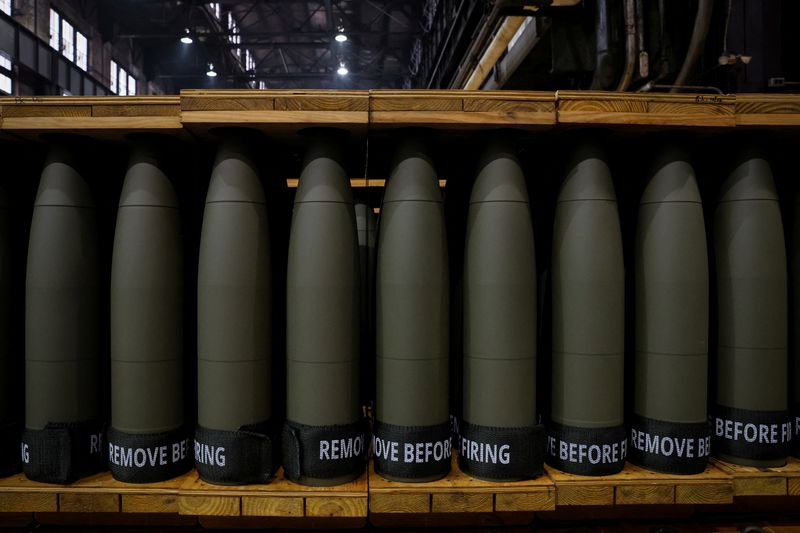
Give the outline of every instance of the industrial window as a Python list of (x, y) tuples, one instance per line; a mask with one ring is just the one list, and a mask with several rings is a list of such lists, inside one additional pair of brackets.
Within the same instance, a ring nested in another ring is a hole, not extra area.
[(74, 62), (75, 58), (75, 44), (74, 27), (67, 21), (62, 18), (61, 29), (61, 53), (68, 59)]
[(209, 2), (209, 7), (214, 16), (218, 19), (220, 19), (221, 14), (221, 10), (220, 3), (218, 2), (211, 2), (210, 4)]
[(127, 73), (124, 69), (120, 68), (118, 76), (118, 94), (123, 96), (127, 95), (127, 86), (128, 88), (127, 77), (128, 77)]
[(11, 72), (11, 62), (9, 58), (2, 54), (0, 54), (0, 93), (12, 94), (12, 80), (10, 76)]
[(76, 32), (76, 63), (78, 67), (85, 71), (87, 70), (88, 60), (88, 41), (86, 37), (81, 32)]
[(245, 49), (245, 69), (248, 71), (253, 71), (255, 68), (255, 62), (249, 49)]
[(50, 46), (54, 49), (59, 50), (60, 42), (60, 15), (54, 10), (50, 8), (50, 22), (49, 26), (50, 38), (49, 42)]
[(117, 81), (118, 73), (118, 67), (117, 63), (112, 60), (110, 63), (110, 89), (112, 93), (117, 94), (118, 79)]
[(61, 52), (62, 55), (71, 61), (76, 63), (79, 68), (87, 71), (89, 50), (87, 37), (79, 31), (57, 11), (50, 9), (50, 15), (49, 28), (50, 36), (49, 43), (51, 47)]
[[(227, 26), (230, 33), (229, 38), (229, 42), (233, 44), (240, 44), (241, 40), (240, 31), (237, 23), (233, 16), (232, 12), (227, 12)], [(239, 59), (241, 59), (242, 53), (241, 48), (236, 48), (235, 53)]]
[(137, 90), (137, 82), (135, 78), (123, 68), (119, 66), (113, 59), (110, 63), (110, 87), (111, 92), (122, 96), (131, 95), (135, 95)]
[(0, 0), (0, 11), (10, 16), (12, 11), (12, 1), (10, 0)]

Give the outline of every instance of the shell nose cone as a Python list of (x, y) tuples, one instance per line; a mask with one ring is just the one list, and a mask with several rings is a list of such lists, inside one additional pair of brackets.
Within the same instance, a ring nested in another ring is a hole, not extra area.
[(94, 203), (92, 194), (89, 185), (80, 173), (74, 157), (68, 147), (56, 144), (51, 147), (47, 154), (34, 206), (59, 206), (82, 207), (93, 207)]
[(234, 136), (222, 141), (218, 150), (207, 195), (206, 202), (242, 202), (264, 204), (266, 200), (261, 182), (255, 170), (256, 166), (249, 155), (250, 151), (244, 142)]
[(168, 178), (160, 167), (159, 163), (151, 153), (144, 149), (135, 148), (132, 154), (128, 169), (121, 193), (119, 207), (134, 206), (144, 206), (178, 208), (178, 202), (176, 194)]
[(560, 202), (594, 200), (609, 201), (616, 201), (616, 197), (609, 167), (607, 163), (606, 156), (599, 144), (593, 141), (583, 141), (578, 143), (570, 159), (569, 171), (561, 187), (558, 200)]
[(738, 163), (723, 184), (720, 190), (719, 203), (745, 200), (768, 200), (777, 201), (778, 197), (769, 163), (764, 158), (762, 154), (756, 151), (749, 151), (742, 154)]
[(529, 201), (525, 179), (519, 162), (513, 152), (501, 146), (490, 146), (484, 153), (479, 173), (473, 185), (470, 200), (470, 204), (489, 202), (521, 202), (525, 203)]
[(400, 145), (395, 155), (393, 170), (388, 180), (384, 194), (384, 204), (390, 202), (413, 201), (441, 202), (441, 194), (438, 183), (438, 178), (432, 160), (423, 144), (416, 139), (405, 139)]
[(683, 147), (676, 145), (667, 145), (655, 155), (654, 169), (641, 197), (640, 204), (678, 202), (701, 203), (701, 198), (694, 171), (686, 151)]
[(328, 139), (316, 139), (310, 145), (306, 152), (295, 198), (295, 204), (310, 202), (327, 202), (353, 204), (353, 197), (348, 176), (340, 161), (342, 161), (342, 152), (335, 140)]

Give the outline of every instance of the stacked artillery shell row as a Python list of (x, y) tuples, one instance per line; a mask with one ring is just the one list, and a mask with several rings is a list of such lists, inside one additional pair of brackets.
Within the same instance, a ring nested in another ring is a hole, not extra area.
[[(371, 448), (376, 473), (395, 482), (433, 481), (448, 474), (454, 450), (462, 470), (475, 478), (510, 481), (541, 476), (544, 463), (569, 473), (601, 476), (621, 471), (626, 460), (652, 470), (677, 474), (702, 473), (710, 455), (738, 464), (776, 467), (800, 452), (800, 365), (788, 361), (789, 277), (783, 222), (770, 163), (755, 147), (741, 151), (717, 194), (710, 247), (698, 180), (684, 144), (669, 140), (656, 149), (639, 202), (633, 255), (634, 355), (626, 362), (626, 286), (623, 236), (611, 166), (597, 134), (574, 136), (554, 207), (550, 266), (537, 270), (531, 197), (515, 139), (502, 134), (486, 136), (464, 211), (463, 239), (457, 224), (447, 219), (429, 135), (412, 129), (392, 136), (393, 159), (379, 214), (354, 198), (344, 160), (342, 133), (330, 128), (308, 132), (286, 247), (257, 158), (265, 139), (244, 128), (221, 131), (199, 232), (195, 310), (187, 307), (186, 270), (178, 195), (168, 173), (163, 142), (153, 135), (134, 138), (118, 207), (110, 272), (110, 425), (103, 415), (102, 264), (98, 250), (98, 213), (86, 172), (87, 140), (75, 137), (51, 138), (33, 209), (25, 281), (25, 414), (23, 427), (16, 424), (13, 397), (2, 398), (3, 446), (23, 453), (4, 455), (3, 474), (22, 470), (32, 480), (63, 484), (108, 468), (116, 479), (137, 484), (172, 478), (195, 466), (203, 480), (219, 484), (267, 483), (281, 466), (287, 479), (310, 486), (340, 485), (362, 475)], [(196, 314), (196, 412), (187, 412), (183, 398), (191, 368), (185, 362), (184, 313)], [(536, 374), (542, 323), (549, 329), (549, 375)], [(3, 266), (0, 287), (0, 318), (8, 316), (7, 287), (17, 282)], [(551, 393), (537, 406), (537, 389), (547, 382)], [(366, 420), (362, 406), (374, 402), (373, 421)], [(276, 403), (275, 382), (285, 383), (285, 394)], [(5, 348), (2, 369), (18, 355)], [(632, 396), (631, 416), (626, 417), (625, 394)], [(626, 382), (625, 364), (632, 364), (632, 382)], [(0, 238), (13, 230), (5, 221)], [(789, 241), (798, 250), (796, 231)]]

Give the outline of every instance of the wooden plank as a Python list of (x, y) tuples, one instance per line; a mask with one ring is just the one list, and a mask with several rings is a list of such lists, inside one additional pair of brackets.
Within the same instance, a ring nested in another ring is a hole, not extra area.
[(24, 493), (0, 493), (0, 508), (4, 513), (9, 511), (30, 513), (35, 512), (56, 512), (58, 509), (58, 496), (56, 493), (36, 492), (28, 492)]
[(675, 486), (675, 504), (724, 504), (732, 502), (734, 493), (733, 483), (727, 484), (716, 483), (712, 484), (699, 483), (697, 484), (679, 484)]
[(121, 494), (121, 512), (126, 513), (178, 513), (178, 498), (177, 494)]
[(373, 91), (370, 95), (369, 108), (371, 112), (392, 111), (463, 111), (463, 99), (460, 94), (452, 95), (430, 93), (426, 92), (422, 93), (418, 92), (383, 94), (379, 91)]
[(556, 502), (556, 491), (552, 480), (546, 474), (536, 479), (517, 482), (491, 482), (475, 479), (463, 473), (454, 458), (450, 474), (442, 479), (426, 483), (405, 483), (386, 480), (374, 472), (374, 464), (370, 463), (370, 513), (375, 514), (475, 513), (512, 512), (528, 512), (554, 509)]
[(736, 119), (737, 126), (800, 126), (800, 95), (794, 94), (777, 95), (773, 94), (738, 94), (735, 101)]
[(305, 500), (305, 515), (308, 517), (363, 517), (367, 515), (367, 497), (360, 498), (352, 498), (333, 496), (308, 496)]
[(551, 102), (534, 101), (503, 99), (476, 99), (466, 99), (464, 102), (464, 111), (470, 112), (483, 111), (507, 111), (555, 114), (555, 101)]
[(732, 476), (734, 489), (734, 496), (785, 496), (794, 485), (794, 480), (800, 479), (800, 460), (790, 457), (786, 465), (781, 467), (759, 468), (733, 464), (723, 461), (712, 459), (713, 464), (722, 471)]
[(275, 124), (294, 125), (297, 129), (315, 125), (348, 125), (353, 124), (364, 125), (368, 123), (369, 116), (367, 112), (339, 111), (253, 111), (244, 113), (235, 111), (227, 110), (223, 111), (183, 111), (182, 116), (182, 124), (193, 125), (204, 124), (216, 126), (223, 125), (270, 125)]
[(180, 100), (180, 105), (181, 111), (260, 111), (275, 110), (274, 99), (272, 96), (255, 95), (238, 97), (218, 95), (185, 95), (182, 93)]
[(501, 493), (495, 494), (494, 510), (498, 512), (514, 512), (537, 511), (555, 509), (556, 504), (555, 487), (546, 493), (542, 492), (520, 493)]
[(593, 485), (561, 485), (556, 482), (556, 506), (563, 506), (609, 505), (613, 505), (615, 501), (614, 490), (614, 486), (601, 484)]
[(59, 512), (71, 512), (94, 513), (106, 512), (107, 513), (116, 513), (120, 511), (120, 498), (119, 494), (109, 493), (94, 493), (72, 492), (66, 492), (59, 495)]
[(181, 494), (178, 499), (179, 511), (180, 515), (213, 516), (240, 516), (241, 499), (237, 496), (210, 496)]
[[(272, 482), (265, 484), (230, 486), (212, 485), (201, 480), (195, 470), (187, 477), (179, 492), (179, 513), (184, 514), (195, 514), (202, 516), (208, 512), (218, 516), (269, 516), (289, 519), (307, 517), (348, 518), (359, 517), (364, 519), (367, 515), (367, 503), (368, 497), (366, 472), (356, 480), (342, 485), (329, 487), (312, 487), (300, 485), (287, 480), (280, 468)], [(213, 498), (223, 499), (225, 506), (220, 509), (213, 508)], [(191, 498), (202, 498), (199, 502)]]
[(497, 112), (485, 111), (463, 112), (425, 111), (372, 111), (370, 115), (370, 123), (385, 126), (391, 125), (404, 127), (409, 126), (430, 127), (445, 126), (457, 129), (473, 129), (485, 127), (498, 127), (503, 126), (516, 127), (552, 125), (557, 121), (555, 115), (537, 112), (525, 112), (509, 111)]
[(785, 478), (781, 477), (756, 477), (752, 478), (734, 478), (734, 496), (782, 496), (787, 494), (787, 482)]
[(287, 111), (361, 111), (365, 112), (369, 110), (369, 101), (367, 93), (355, 96), (351, 95), (344, 96), (320, 95), (311, 94), (307, 95), (279, 96), (275, 98), (275, 109)]
[(787, 486), (787, 492), (789, 496), (800, 496), (800, 478), (789, 478)]
[(557, 111), (559, 123), (572, 124), (645, 125), (707, 127), (732, 127), (736, 125), (734, 105), (735, 98), (729, 95), (642, 93), (621, 93), (578, 91), (557, 91)]
[(432, 493), (431, 512), (436, 513), (469, 513), (493, 512), (493, 494), (489, 493), (452, 492), (454, 493)]
[(429, 513), (431, 510), (431, 494), (412, 494), (370, 493), (369, 500), (370, 513)]
[(304, 516), (304, 498), (300, 497), (253, 496), (242, 496), (242, 516), (263, 516), (286, 517), (300, 517)]
[(180, 105), (177, 100), (174, 104), (155, 104), (133, 105), (128, 104), (114, 105), (96, 105), (92, 106), (92, 116), (97, 117), (111, 117), (154, 116), (173, 116), (178, 117), (180, 114)]
[(548, 475), (555, 481), (557, 502), (558, 506), (610, 505), (619, 504), (634, 504), (638, 505), (683, 503), (687, 504), (716, 503), (730, 503), (733, 499), (733, 482), (730, 476), (712, 465), (708, 465), (704, 472), (694, 475), (673, 475), (650, 471), (627, 463), (622, 472), (607, 476), (579, 476), (566, 473), (547, 466)]
[(96, 132), (115, 131), (125, 134), (131, 131), (150, 131), (181, 130), (181, 122), (179, 117), (155, 116), (151, 117), (19, 117), (3, 118), (3, 129), (11, 131), (65, 131), (79, 133), (88, 135)]
[(92, 107), (89, 105), (70, 105), (65, 101), (60, 105), (15, 104), (4, 104), (3, 109), (3, 113), (4, 119), (13, 118), (46, 117), (57, 117), (61, 118), (70, 117), (92, 117)]
[(634, 504), (638, 505), (649, 504), (672, 504), (675, 500), (675, 485), (649, 484), (651, 485), (620, 485), (615, 488), (615, 504), (619, 505)]

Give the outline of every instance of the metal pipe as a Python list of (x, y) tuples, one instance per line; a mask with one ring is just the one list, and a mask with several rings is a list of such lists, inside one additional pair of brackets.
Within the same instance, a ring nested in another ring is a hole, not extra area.
[(613, 81), (609, 80), (614, 73), (610, 71), (613, 67), (611, 60), (610, 47), (609, 10), (608, 0), (597, 0), (596, 25), (596, 64), (593, 78), (590, 89), (599, 90), (608, 89)]
[(681, 86), (685, 85), (687, 79), (691, 71), (694, 67), (701, 54), (710, 25), (713, 6), (713, 0), (698, 0), (698, 7), (693, 32), (684, 62), (680, 71), (674, 82), (672, 92), (679, 92)]
[(634, 0), (624, 0), (624, 11), (626, 35), (625, 52), (625, 67), (622, 76), (615, 91), (626, 91), (632, 80), (635, 67), (636, 29), (636, 19), (634, 5)]
[(453, 31), (456, 25), (455, 22), (461, 14), (462, 9), (466, 1), (462, 0), (460, 3), (453, 20), (444, 42), (441, 48), (432, 72), (431, 73), (426, 88), (430, 89), (446, 49), (452, 36)]
[(644, 7), (644, 0), (635, 0), (636, 34), (637, 45), (639, 61), (639, 78), (647, 78), (649, 75), (649, 55), (646, 49), (645, 32)]
[(474, 90), (479, 89), (497, 62), (500, 57), (507, 48), (509, 43), (527, 17), (515, 16), (513, 17), (506, 17), (502, 24), (469, 77), (463, 88), (469, 90)]
[(719, 94), (724, 94), (724, 92), (718, 88), (713, 86), (685, 85), (678, 86), (673, 84), (656, 84), (652, 82), (648, 82), (635, 92), (648, 92), (652, 89), (671, 89), (671, 92), (678, 92), (673, 89), (689, 90), (697, 92), (698, 91), (707, 91)]

